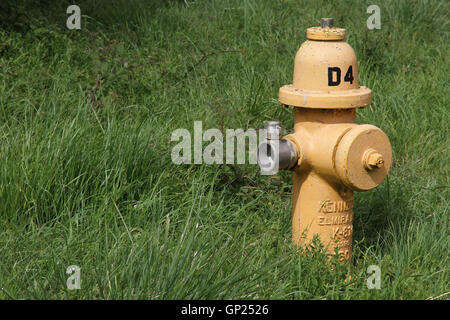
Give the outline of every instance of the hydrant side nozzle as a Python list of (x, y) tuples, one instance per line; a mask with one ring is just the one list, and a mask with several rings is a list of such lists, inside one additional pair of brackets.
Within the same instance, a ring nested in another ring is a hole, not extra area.
[(281, 127), (278, 121), (271, 121), (264, 126), (267, 133), (266, 139), (258, 146), (257, 155), (257, 161), (263, 175), (270, 175), (274, 174), (279, 170), (283, 170), (290, 169), (297, 164), (298, 156), (298, 152), (296, 144), (288, 139), (281, 138)]
[(266, 140), (258, 146), (257, 155), (257, 161), (263, 175), (271, 175), (276, 174), (278, 170), (288, 170), (292, 168), (297, 165), (298, 155), (296, 148), (293, 142), (285, 138), (277, 140), (275, 139), (270, 140)]
[(298, 155), (297, 147), (296, 146), (292, 141), (288, 139), (282, 138), (280, 141), (279, 161), (279, 165), (280, 169), (284, 170), (288, 170), (293, 168), (293, 167), (297, 165)]

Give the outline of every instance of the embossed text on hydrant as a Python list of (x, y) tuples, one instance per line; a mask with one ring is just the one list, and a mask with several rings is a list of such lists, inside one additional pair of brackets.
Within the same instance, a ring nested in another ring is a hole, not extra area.
[(351, 214), (344, 214), (346, 215), (330, 216), (318, 216), (319, 222), (318, 221), (319, 226), (339, 225), (346, 224), (351, 224), (353, 221), (353, 215)]
[(319, 202), (319, 208), (318, 212), (327, 213), (345, 212), (353, 209), (353, 200), (349, 201), (338, 201), (324, 200)]

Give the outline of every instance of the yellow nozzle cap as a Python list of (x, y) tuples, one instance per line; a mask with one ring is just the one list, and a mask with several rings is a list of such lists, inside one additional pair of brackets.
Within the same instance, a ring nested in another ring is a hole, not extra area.
[(383, 182), (389, 171), (392, 161), (392, 152), (391, 145), (388, 138), (385, 133), (375, 126), (367, 125), (358, 125), (349, 131), (344, 135), (335, 151), (334, 158), (334, 167), (337, 175), (343, 183), (353, 190), (362, 191), (373, 189)]

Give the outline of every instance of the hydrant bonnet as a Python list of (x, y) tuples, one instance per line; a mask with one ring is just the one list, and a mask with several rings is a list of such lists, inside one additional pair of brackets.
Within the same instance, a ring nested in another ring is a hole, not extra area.
[(331, 18), (323, 18), (321, 27), (308, 28), (306, 33), (308, 40), (302, 44), (296, 55), (294, 65), (293, 84), (281, 87), (279, 91), (279, 101), (285, 105), (308, 108), (351, 108), (367, 106), (371, 101), (371, 90), (363, 86), (359, 86), (357, 59), (354, 50), (345, 42), (346, 30), (334, 27)]

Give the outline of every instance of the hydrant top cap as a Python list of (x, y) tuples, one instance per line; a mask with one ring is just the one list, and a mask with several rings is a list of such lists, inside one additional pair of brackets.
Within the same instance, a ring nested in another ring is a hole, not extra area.
[(296, 54), (294, 62), (293, 83), (280, 88), (278, 100), (284, 105), (306, 108), (333, 109), (348, 109), (362, 107), (371, 104), (371, 89), (359, 85), (358, 72), (358, 65), (356, 55), (353, 49), (345, 40), (346, 33), (345, 29), (333, 27), (333, 18), (322, 18), (320, 27), (309, 28), (306, 33), (308, 40), (303, 42)]
[(306, 33), (306, 37), (311, 40), (328, 41), (341, 41), (345, 39), (346, 35), (346, 30), (342, 28), (338, 28), (334, 27), (334, 20), (331, 18), (321, 18), (321, 27), (312, 27), (307, 29)]

